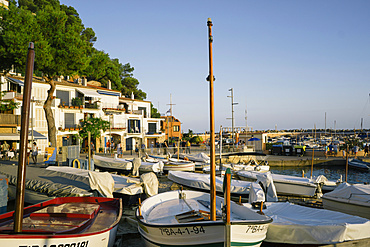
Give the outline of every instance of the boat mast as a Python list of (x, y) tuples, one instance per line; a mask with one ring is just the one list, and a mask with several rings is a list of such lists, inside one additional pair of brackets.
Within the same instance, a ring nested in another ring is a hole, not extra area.
[(214, 79), (213, 72), (213, 68), (212, 45), (213, 41), (212, 30), (212, 23), (211, 18), (208, 18), (207, 24), (209, 33), (209, 75), (208, 79), (210, 83), (210, 169), (210, 195), (211, 209), (210, 207), (211, 213), (211, 220), (214, 221), (216, 220), (216, 193), (215, 172), (215, 140), (214, 117), (214, 93), (213, 85)]
[(20, 144), (20, 154), (18, 162), (18, 172), (16, 192), (15, 216), (14, 223), (14, 232), (18, 233), (22, 232), (23, 211), (24, 205), (25, 188), (26, 170), (27, 153), (28, 145), (28, 133), (29, 125), (30, 105), (31, 97), (32, 79), (34, 64), (34, 58), (35, 54), (34, 49), (34, 44), (30, 41), (29, 45), (27, 57), (26, 70), (24, 88), (22, 107), (21, 123)]

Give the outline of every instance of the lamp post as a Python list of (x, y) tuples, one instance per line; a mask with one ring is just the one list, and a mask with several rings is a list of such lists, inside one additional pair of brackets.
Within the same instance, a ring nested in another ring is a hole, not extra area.
[(229, 88), (231, 89), (227, 90), (231, 92), (231, 96), (226, 96), (229, 97), (231, 98), (232, 118), (231, 116), (232, 123), (232, 135), (233, 151), (234, 151), (235, 140), (234, 139), (234, 105), (236, 105), (239, 103), (235, 103), (233, 100), (233, 88)]

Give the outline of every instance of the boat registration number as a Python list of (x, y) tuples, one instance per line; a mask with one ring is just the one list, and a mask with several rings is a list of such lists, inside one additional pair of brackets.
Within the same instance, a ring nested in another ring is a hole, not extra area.
[(90, 241), (84, 241), (82, 242), (73, 243), (61, 244), (57, 244), (41, 245), (36, 245), (32, 244), (31, 246), (27, 245), (22, 245), (18, 247), (88, 247), (88, 242)]
[(264, 225), (251, 225), (247, 227), (246, 233), (255, 233), (262, 232), (266, 230), (266, 226)]
[(167, 236), (174, 235), (189, 235), (196, 234), (194, 235), (206, 233), (203, 227), (203, 226), (192, 226), (194, 227), (176, 228), (159, 228), (159, 231), (160, 229), (162, 235), (169, 235)]

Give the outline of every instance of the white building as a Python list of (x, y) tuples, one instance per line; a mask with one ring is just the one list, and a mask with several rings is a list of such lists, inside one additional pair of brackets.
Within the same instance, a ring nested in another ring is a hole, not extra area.
[[(110, 122), (111, 126), (109, 130), (101, 134), (101, 138), (94, 141), (98, 152), (105, 149), (107, 141), (111, 138), (116, 145), (120, 143), (124, 150), (131, 150), (135, 149), (135, 145), (144, 145), (149, 147), (164, 140), (164, 133), (160, 132), (161, 118), (151, 118), (151, 101), (136, 100), (134, 97), (128, 98), (121, 97), (121, 92), (110, 89), (110, 82), (107, 88), (102, 88), (98, 82), (88, 82), (83, 79), (79, 79), (74, 82), (58, 79), (56, 89), (54, 93), (55, 98), (52, 105), (57, 131), (57, 146), (59, 147), (79, 144), (78, 136), (79, 126), (81, 121), (90, 117), (97, 117)], [(47, 91), (50, 87), (49, 83), (44, 82), (40, 79), (34, 78), (32, 83), (30, 118), (30, 129), (34, 130), (36, 136), (39, 132), (42, 136), (36, 140), (38, 145), (41, 150), (45, 150), (48, 145), (48, 130), (43, 105), (47, 97)], [(1, 91), (7, 92), (4, 98), (13, 99), (17, 102), (22, 102), (23, 82), (23, 78), (14, 76), (2, 77)], [(21, 112), (20, 106), (12, 114), (20, 116)], [(0, 138), (0, 140), (5, 140), (4, 127)], [(19, 132), (20, 126), (20, 121), (17, 129)], [(81, 106), (77, 106), (80, 99)]]

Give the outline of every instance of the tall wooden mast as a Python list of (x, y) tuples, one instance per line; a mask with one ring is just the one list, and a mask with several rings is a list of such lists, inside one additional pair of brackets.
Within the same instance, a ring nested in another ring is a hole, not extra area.
[(211, 209), (211, 220), (216, 221), (216, 196), (215, 169), (215, 140), (214, 117), (214, 90), (213, 85), (214, 81), (213, 70), (213, 64), (212, 45), (213, 41), (212, 30), (212, 23), (211, 18), (208, 18), (207, 24), (209, 33), (209, 75), (208, 79), (210, 83), (210, 166), (211, 170), (210, 177), (210, 183)]
[(20, 153), (18, 163), (18, 171), (16, 193), (15, 215), (14, 224), (14, 232), (18, 233), (22, 232), (23, 211), (24, 205), (25, 188), (26, 172), (27, 151), (28, 147), (28, 140), (29, 120), (30, 106), (31, 96), (32, 80), (34, 65), (34, 59), (35, 55), (34, 48), (34, 43), (30, 42), (28, 50), (27, 58), (25, 79), (23, 97), (22, 109), (20, 141)]

